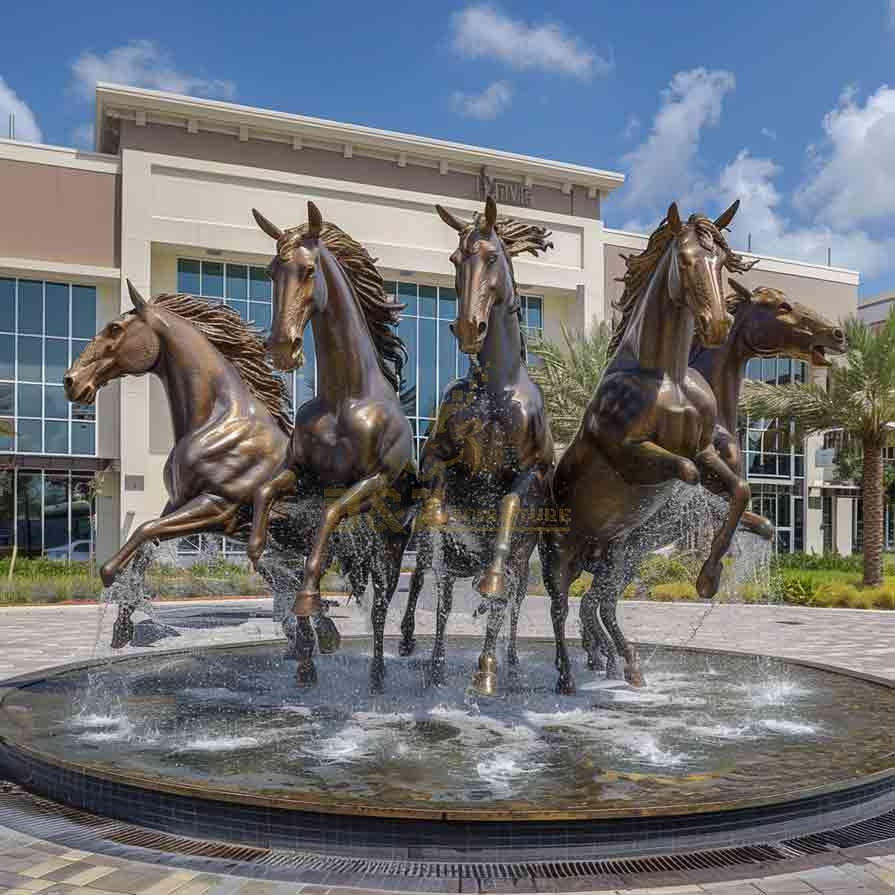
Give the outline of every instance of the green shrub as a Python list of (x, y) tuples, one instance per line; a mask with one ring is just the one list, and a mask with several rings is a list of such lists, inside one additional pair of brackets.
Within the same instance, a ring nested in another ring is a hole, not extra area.
[(698, 594), (695, 585), (688, 581), (679, 581), (656, 584), (650, 589), (650, 598), (654, 600), (663, 602), (682, 601), (694, 601), (698, 599)]
[(585, 595), (590, 588), (594, 577), (589, 573), (583, 572), (571, 585), (569, 591), (569, 597), (579, 599)]
[(668, 557), (660, 554), (652, 554), (643, 561), (638, 571), (638, 582), (644, 589), (650, 589), (655, 585), (676, 582), (693, 582), (698, 574), (699, 566), (690, 555), (682, 554)]

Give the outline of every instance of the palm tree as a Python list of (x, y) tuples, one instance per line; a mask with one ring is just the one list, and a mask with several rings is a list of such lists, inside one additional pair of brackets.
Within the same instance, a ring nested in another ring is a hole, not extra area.
[(532, 339), (528, 349), (540, 359), (529, 366), (530, 376), (542, 389), (553, 433), (558, 443), (567, 445), (575, 433), (608, 363), (609, 358), (608, 349), (612, 330), (609, 321), (594, 321), (586, 332), (571, 332), (563, 323), (562, 328), (563, 346), (540, 337)]
[(830, 367), (827, 389), (815, 384), (795, 384), (776, 386), (758, 382), (745, 382), (741, 404), (742, 409), (751, 416), (769, 418), (779, 417), (793, 419), (800, 434), (809, 435), (831, 429), (842, 429), (845, 436), (861, 444), (863, 456), (864, 584), (872, 587), (881, 583), (883, 567), (884, 482), (883, 451), (895, 426), (895, 311), (882, 325), (873, 328), (852, 317), (844, 323), (849, 346), (843, 363)]

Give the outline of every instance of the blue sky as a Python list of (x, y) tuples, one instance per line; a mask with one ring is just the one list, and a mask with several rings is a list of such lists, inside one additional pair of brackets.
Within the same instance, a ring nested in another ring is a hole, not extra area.
[(756, 252), (824, 263), (829, 245), (834, 264), (862, 270), (862, 297), (895, 287), (895, 85), (888, 87), (895, 47), (895, 0), (752, 2), (565, 2), (543, 3), (362, 3), (308, 0), (301, 3), (168, 2), (160, 0), (149, 7), (125, 2), (6, 3), (0, 40), (0, 132), (5, 136), (8, 111), (16, 111), (17, 137), (57, 144), (90, 144), (95, 79), (114, 80), (461, 141), (623, 171), (630, 181), (605, 204), (604, 217), (610, 227), (652, 228), (674, 198), (684, 211), (716, 211), (736, 196), (744, 200), (732, 241), (743, 247), (749, 231)]

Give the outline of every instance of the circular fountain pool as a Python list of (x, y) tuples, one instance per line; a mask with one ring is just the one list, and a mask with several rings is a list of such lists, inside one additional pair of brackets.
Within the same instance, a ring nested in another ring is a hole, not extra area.
[(479, 642), (460, 638), (450, 642), (446, 687), (427, 688), (425, 661), (398, 659), (391, 641), (386, 694), (372, 697), (368, 689), (368, 640), (348, 637), (340, 654), (317, 657), (320, 685), (299, 690), (294, 683), (295, 662), (284, 658), (282, 642), (127, 657), (40, 675), (7, 688), (0, 711), (1, 758), (10, 776), (40, 781), (51, 796), (68, 801), (63, 783), (49, 785), (53, 770), (138, 791), (292, 811), (347, 815), (470, 821), (660, 817), (757, 808), (840, 793), (856, 786), (885, 786), (895, 771), (890, 734), (895, 722), (895, 690), (861, 678), (767, 658), (663, 648), (653, 653), (647, 671), (649, 686), (640, 691), (579, 669), (576, 696), (555, 695), (552, 642), (526, 640), (522, 650), (523, 670), (518, 678), (501, 680), (501, 698), (477, 699), (466, 690)]

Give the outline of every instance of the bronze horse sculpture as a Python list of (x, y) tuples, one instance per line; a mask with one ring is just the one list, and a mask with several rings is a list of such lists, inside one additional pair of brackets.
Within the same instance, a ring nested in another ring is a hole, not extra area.
[[(217, 532), (238, 538), (246, 536), (256, 491), (285, 467), (291, 429), (286, 388), (266, 360), (263, 343), (233, 309), (185, 294), (164, 294), (147, 301), (128, 280), (129, 295), (135, 308), (107, 324), (91, 341), (64, 376), (63, 383), (69, 400), (92, 404), (99, 389), (116, 378), (152, 372), (159, 377), (168, 395), (175, 443), (163, 470), (168, 499), (161, 516), (138, 527), (119, 551), (104, 564), (100, 572), (104, 585), (110, 586), (129, 563), (152, 541), (178, 538), (201, 532)], [(133, 638), (132, 606), (121, 604), (115, 626), (112, 648), (125, 646)], [(288, 540), (290, 524), (278, 516), (275, 534)]]
[[(718, 347), (693, 346), (689, 362), (692, 371), (701, 375), (711, 387), (717, 401), (718, 415), (713, 437), (714, 447), (730, 469), (740, 477), (745, 475), (742, 453), (737, 435), (737, 407), (748, 360), (760, 357), (786, 356), (811, 363), (816, 367), (830, 366), (826, 354), (841, 355), (847, 348), (844, 332), (838, 325), (812, 309), (788, 299), (781, 290), (761, 286), (751, 291), (734, 279), (728, 278), (733, 291), (725, 300), (733, 321), (727, 339)], [(646, 554), (668, 543), (667, 529), (680, 523), (678, 506), (672, 502), (654, 515), (647, 525), (633, 532), (621, 543), (613, 545), (611, 553), (598, 565), (591, 588), (582, 600), (580, 613), (584, 644), (590, 669), (599, 667), (598, 651), (602, 648), (608, 657), (607, 673), (612, 673), (618, 653), (627, 654), (628, 646), (617, 620), (617, 599), (633, 577)], [(740, 527), (767, 540), (773, 538), (774, 530), (768, 519), (746, 510), (741, 517)], [(726, 497), (717, 477), (709, 476), (702, 479), (702, 486)]]
[[(540, 389), (531, 381), (525, 363), (525, 348), (520, 323), (520, 307), (511, 258), (526, 251), (534, 255), (553, 247), (543, 227), (498, 216), (496, 204), (489, 196), (484, 211), (471, 222), (460, 220), (440, 206), (435, 206), (443, 221), (459, 233), (459, 246), (452, 255), (459, 309), (452, 327), (461, 351), (473, 358), (469, 374), (446, 386), (434, 431), (422, 450), (420, 477), (426, 495), (417, 519), (417, 528), (431, 541), (424, 549), (402, 623), (402, 654), (413, 652), (414, 615), (427, 553), (437, 538), (444, 558), (437, 569), (437, 630), (431, 665), (431, 681), (437, 685), (443, 679), (445, 639), (455, 577), (479, 576), (476, 589), (489, 603), (486, 635), (473, 685), (485, 695), (496, 692), (496, 643), (508, 602), (512, 604), (513, 624), (527, 585), (529, 559), (539, 537), (531, 515), (547, 501), (549, 475), (553, 462), (553, 442)], [(518, 660), (510, 653), (511, 667)]]
[(277, 368), (289, 372), (303, 363), (302, 337), (310, 322), (317, 348), (317, 395), (298, 408), (284, 469), (261, 485), (255, 493), (253, 529), (247, 552), (254, 563), (260, 559), (266, 540), (271, 509), (278, 497), (295, 492), (305, 509), (306, 534), (300, 536), (306, 556), (302, 585), (293, 607), (300, 629), (298, 683), (307, 685), (316, 681), (309, 618), (320, 612), (320, 580), (332, 552), (348, 567), (357, 559), (343, 548), (350, 539), (333, 535), (350, 525), (361, 525), (370, 550), (374, 600), (371, 613), (374, 631), (374, 654), (371, 666), (371, 687), (381, 691), (385, 674), (383, 639), (387, 609), (398, 582), (402, 554), (410, 534), (413, 492), (416, 480), (412, 459), (412, 431), (397, 399), (401, 371), (406, 355), (402, 341), (391, 331), (403, 307), (386, 296), (382, 279), (366, 249), (333, 224), (325, 222), (315, 204), (308, 202), (308, 223), (283, 231), (254, 209), (255, 222), (276, 242), (276, 254), (267, 270), (273, 282), (273, 318), (267, 347)]
[[(597, 571), (613, 544), (650, 519), (668, 500), (676, 482), (697, 484), (702, 476), (715, 475), (730, 496), (729, 513), (717, 532), (696, 584), (701, 597), (713, 597), (721, 578), (721, 561), (751, 496), (747, 482), (727, 466), (713, 444), (718, 403), (702, 375), (688, 371), (688, 359), (694, 338), (710, 347), (723, 343), (730, 325), (723, 296), (722, 271), (744, 272), (752, 266), (730, 249), (722, 233), (738, 210), (736, 202), (715, 221), (694, 214), (684, 223), (674, 203), (640, 255), (626, 257), (625, 289), (617, 306), (622, 315), (610, 345), (611, 360), (573, 439), (557, 465), (552, 484), (552, 500), (569, 522), (563, 529), (545, 533), (540, 545), (557, 649), (558, 692), (574, 692), (574, 683), (565, 638), (569, 586), (582, 570)], [(636, 685), (641, 679), (635, 650), (627, 647), (625, 677)]]

